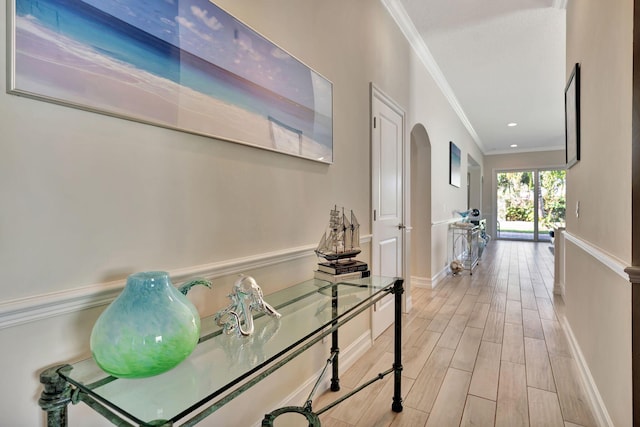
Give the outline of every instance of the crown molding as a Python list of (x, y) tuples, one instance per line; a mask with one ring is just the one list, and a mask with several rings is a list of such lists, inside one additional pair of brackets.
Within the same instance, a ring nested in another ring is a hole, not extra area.
[(414, 25), (406, 11), (399, 0), (380, 0), (400, 29), (430, 74), (474, 141), (484, 154), (486, 150), (479, 137), (458, 101), (454, 93), (432, 55), (428, 47)]
[(564, 10), (567, 8), (568, 2), (570, 0), (553, 0), (553, 2), (552, 7), (553, 7), (560, 10)]
[(518, 148), (501, 150), (495, 150), (489, 151), (482, 153), (488, 156), (494, 155), (513, 154), (517, 154), (533, 152), (541, 152), (560, 151), (564, 151), (566, 147), (562, 146), (551, 146), (547, 147), (539, 147), (516, 149)]

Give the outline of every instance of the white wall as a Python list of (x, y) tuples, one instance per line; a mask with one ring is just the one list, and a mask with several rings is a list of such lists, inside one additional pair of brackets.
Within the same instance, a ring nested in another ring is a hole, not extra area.
[(469, 177), (469, 199), (468, 208), (470, 209), (475, 208), (482, 209), (482, 181), (483, 183), (482, 168), (479, 166), (469, 165), (468, 171)]
[(425, 129), (422, 125), (417, 125), (411, 131), (410, 141), (411, 159), (411, 176), (410, 183), (412, 239), (411, 244), (411, 273), (412, 285), (416, 285), (428, 287), (431, 283), (431, 217), (432, 213), (431, 202), (431, 171), (432, 167), (431, 154), (431, 144)]
[(567, 204), (568, 210), (580, 202), (582, 215), (578, 218), (574, 215), (567, 218), (568, 230), (621, 259), (628, 262), (631, 258), (631, 134), (633, 30), (633, 0), (621, 0), (611, 7), (595, 1), (578, 2), (568, 9), (567, 24), (567, 73), (571, 72), (574, 63), (581, 63), (581, 161), (568, 170)]
[[(311, 277), (315, 259), (310, 252), (325, 227), (329, 207), (336, 204), (354, 209), (362, 224), (362, 235), (370, 234), (369, 83), (373, 82), (409, 112), (408, 131), (416, 123), (424, 123), (432, 144), (433, 219), (450, 218), (452, 210), (464, 205), (466, 192), (448, 185), (448, 142), (452, 140), (479, 161), (482, 157), (450, 107), (380, 3), (365, 0), (309, 2), (294, 0), (219, 0), (220, 5), (331, 80), (334, 85), (334, 164), (330, 166), (245, 146), (128, 121), (7, 94), (0, 93), (0, 196), (3, 204), (0, 219), (0, 362), (5, 368), (0, 393), (0, 425), (42, 425), (42, 414), (36, 403), (41, 389), (37, 377), (44, 367), (88, 357), (88, 335), (105, 302), (100, 298), (117, 292), (127, 275), (137, 271), (163, 269), (180, 278), (202, 272), (216, 277), (213, 292), (197, 291), (191, 296), (203, 316), (225, 306), (234, 268), (255, 276), (267, 294)], [(251, 409), (223, 410), (210, 424), (257, 422), (273, 402), (279, 402), (316, 367), (310, 365), (273, 380), (265, 407), (252, 403)], [(72, 408), (71, 425), (105, 425), (81, 405)], [(369, 318), (363, 318), (346, 335), (344, 347), (367, 331)], [(441, 236), (433, 241), (434, 264), (441, 270), (446, 249)], [(6, 81), (6, 31), (0, 32), (0, 79)], [(0, 20), (6, 22), (6, 3), (2, 1)], [(367, 246), (362, 259), (370, 259)], [(246, 263), (246, 256), (258, 261)]]
[[(565, 264), (566, 280), (564, 299), (566, 303), (566, 321), (565, 328), (571, 332), (571, 338), (579, 349), (588, 377), (588, 385), (596, 390), (612, 426), (632, 426), (631, 325), (631, 286), (622, 269), (624, 265), (615, 260), (597, 252), (595, 256), (580, 245), (575, 243), (575, 239), (565, 239)], [(618, 264), (619, 268), (611, 270), (610, 266)], [(599, 418), (606, 419), (606, 415)]]
[[(570, 1), (567, 11), (567, 77), (576, 62), (581, 64), (581, 161), (567, 171), (567, 208), (565, 297), (567, 322), (582, 353), (584, 361), (613, 425), (620, 426), (632, 425), (631, 324), (631, 293), (630, 284), (622, 271), (625, 266), (631, 265), (631, 167), (633, 23), (634, 8), (632, 0), (604, 3), (596, 0)], [(580, 214), (576, 216), (575, 207), (580, 201)]]
[(452, 108), (443, 108), (448, 102), (433, 79), (424, 79), (425, 67), (418, 56), (412, 55), (410, 65), (411, 85), (413, 93), (409, 110), (409, 129), (413, 128), (415, 124), (420, 123), (425, 127), (431, 144), (431, 181), (432, 185), (431, 200), (431, 219), (432, 223), (431, 238), (431, 280), (436, 281), (439, 273), (443, 271), (447, 264), (447, 239), (448, 221), (459, 216), (454, 213), (455, 210), (466, 210), (467, 194), (466, 186), (462, 185), (458, 188), (449, 184), (449, 142), (453, 141), (461, 150), (461, 170), (463, 174), (467, 169), (467, 155), (471, 155), (478, 163), (483, 164), (484, 156)]

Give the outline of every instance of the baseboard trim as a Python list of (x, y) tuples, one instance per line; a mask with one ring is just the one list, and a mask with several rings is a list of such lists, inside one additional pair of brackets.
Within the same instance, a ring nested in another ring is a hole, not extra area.
[[(114, 300), (125, 286), (126, 279), (96, 284), (83, 287), (11, 300), (0, 303), (0, 329), (11, 327), (30, 322), (38, 321), (57, 316), (105, 305)], [(313, 244), (218, 262), (168, 271), (173, 283), (178, 284), (195, 277), (202, 277), (213, 279), (249, 271), (260, 268), (309, 257), (316, 256), (314, 252), (317, 245)], [(363, 244), (371, 242), (372, 235), (361, 236), (360, 243)]]
[(435, 289), (442, 280), (446, 277), (449, 271), (449, 267), (445, 267), (437, 274), (431, 278), (427, 277), (423, 277), (411, 276), (411, 286), (415, 286), (417, 288), (431, 289)]
[(411, 285), (417, 288), (425, 288), (432, 289), (431, 278), (421, 277), (415, 276), (411, 276)]
[(561, 320), (573, 357), (576, 362), (581, 380), (589, 402), (591, 407), (594, 411), (594, 415), (595, 421), (598, 427), (615, 427), (609, 415), (601, 395), (588, 367), (576, 338), (566, 317), (562, 316)]
[[(344, 350), (340, 350), (340, 357), (339, 361), (340, 371), (341, 376), (361, 357), (372, 347), (373, 343), (371, 339), (371, 331), (366, 331)], [(292, 406), (302, 406), (305, 402), (313, 386), (322, 372), (322, 367), (300, 386), (280, 402), (277, 408)], [(330, 389), (331, 379), (329, 371), (319, 384), (317, 394), (313, 397), (315, 398)], [(253, 424), (253, 427), (260, 427), (262, 419)], [(336, 394), (336, 398), (340, 397)]]
[(440, 282), (446, 277), (448, 272), (448, 268), (446, 267), (442, 270), (432, 278), (413, 276), (411, 276), (411, 285), (419, 288), (434, 289), (438, 284)]
[(449, 270), (448, 266), (445, 266), (439, 273), (434, 276), (431, 280), (432, 289), (435, 289), (440, 282), (446, 278)]

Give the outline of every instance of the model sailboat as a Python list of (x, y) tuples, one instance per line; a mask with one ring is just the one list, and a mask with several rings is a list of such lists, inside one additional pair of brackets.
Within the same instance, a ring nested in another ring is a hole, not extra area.
[(323, 235), (315, 252), (319, 256), (324, 258), (329, 261), (336, 262), (356, 256), (361, 252), (359, 245), (359, 224), (353, 212), (350, 213), (350, 219), (344, 214), (344, 207), (340, 212), (336, 206), (330, 212), (330, 217), (328, 229)]

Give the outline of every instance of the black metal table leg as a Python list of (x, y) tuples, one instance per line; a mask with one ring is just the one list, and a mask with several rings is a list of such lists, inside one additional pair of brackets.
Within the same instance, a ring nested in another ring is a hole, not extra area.
[(401, 356), (402, 350), (402, 296), (404, 292), (403, 283), (403, 279), (396, 278), (394, 285), (393, 292), (395, 296), (395, 314), (394, 337), (394, 363), (393, 367), (394, 371), (394, 391), (392, 409), (395, 412), (402, 412), (403, 409), (401, 393), (401, 374), (403, 369)]
[(68, 423), (68, 414), (67, 407), (71, 400), (71, 386), (60, 376), (59, 372), (61, 369), (70, 368), (70, 365), (59, 365), (42, 371), (40, 377), (40, 381), (43, 385), (44, 389), (38, 402), (40, 407), (47, 412), (47, 427), (67, 427)]
[[(332, 340), (331, 353), (334, 354), (332, 365), (332, 376), (330, 389), (335, 392), (340, 390), (339, 375), (339, 355), (338, 332), (338, 327), (332, 333)], [(335, 320), (332, 322), (332, 326), (336, 326), (338, 322), (337, 319), (338, 315), (338, 285), (335, 283), (332, 287), (332, 316)]]

